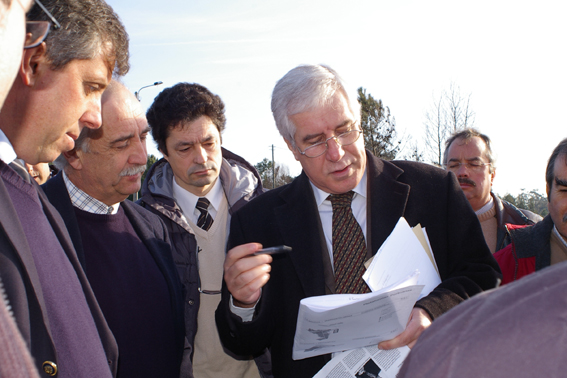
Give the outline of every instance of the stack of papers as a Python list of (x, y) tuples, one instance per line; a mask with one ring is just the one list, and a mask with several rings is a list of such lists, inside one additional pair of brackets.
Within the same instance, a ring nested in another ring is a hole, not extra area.
[[(380, 366), (380, 353), (370, 353), (368, 348), (375, 348), (379, 342), (391, 339), (400, 334), (405, 328), (411, 312), (417, 300), (429, 294), (441, 281), (425, 229), (418, 225), (412, 229), (402, 216), (388, 238), (368, 264), (367, 270), (363, 277), (373, 293), (363, 294), (341, 294), (312, 297), (303, 299), (300, 305), (292, 355), (294, 360), (330, 353), (346, 351), (366, 347), (365, 355), (373, 357), (361, 358), (362, 362), (372, 360)], [(382, 365), (382, 377), (387, 377), (386, 370), (394, 377), (409, 350), (405, 346), (403, 352), (396, 352), (395, 363), (387, 369)], [(321, 372), (323, 377), (328, 372), (338, 368), (344, 356), (350, 353), (336, 355)], [(389, 361), (392, 356), (388, 354)]]
[(418, 283), (424, 286), (420, 299), (428, 294), (441, 283), (441, 281), (425, 230), (418, 225), (413, 230), (402, 216), (388, 238), (377, 252), (363, 277), (372, 291), (379, 290), (403, 279), (409, 274), (417, 269), (420, 273)]
[(294, 360), (367, 346), (376, 346), (379, 342), (391, 339), (399, 334), (404, 330), (411, 311), (423, 287), (417, 284), (419, 272), (415, 272), (391, 287), (367, 294), (341, 294), (321, 296), (306, 298), (301, 301), (292, 354)]

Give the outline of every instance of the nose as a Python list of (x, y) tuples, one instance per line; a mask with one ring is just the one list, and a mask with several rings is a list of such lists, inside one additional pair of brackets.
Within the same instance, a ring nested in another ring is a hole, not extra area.
[(195, 149), (194, 162), (198, 164), (204, 164), (207, 160), (207, 154), (205, 149), (200, 145), (195, 144)]
[(147, 152), (145, 140), (140, 140), (139, 138), (136, 142), (136, 145), (134, 150), (130, 156), (130, 163), (133, 165), (145, 165), (147, 162)]
[(332, 138), (327, 141), (327, 149), (326, 156), (328, 160), (335, 162), (339, 161), (344, 155), (345, 153), (341, 145), (337, 142), (336, 137)]
[(467, 177), (468, 175), (468, 169), (466, 168), (466, 164), (461, 164), (455, 173), (457, 176), (458, 177)]
[(101, 99), (99, 95), (99, 98), (93, 98), (88, 101), (86, 110), (85, 111), (79, 120), (79, 128), (87, 127), (92, 129), (96, 129), (100, 128), (102, 124), (101, 107)]

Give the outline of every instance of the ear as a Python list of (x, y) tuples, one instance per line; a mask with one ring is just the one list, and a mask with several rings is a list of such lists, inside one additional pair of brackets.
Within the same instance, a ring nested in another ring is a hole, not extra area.
[(47, 65), (46, 46), (45, 42), (40, 43), (42, 44), (30, 49), (24, 49), (23, 54), (19, 75), (24, 85), (29, 86), (33, 86), (37, 80), (38, 77), (41, 71), (40, 66), (42, 64)]
[(495, 169), (491, 174), (491, 178), (490, 183), (491, 181), (491, 186), (492, 188), (494, 177), (495, 179), (495, 171), (496, 173)]
[(551, 188), (548, 183), (547, 185), (546, 183), (546, 192), (548, 200), (549, 203), (549, 201)]
[(161, 149), (158, 149), (158, 150), (162, 155), (165, 160), (169, 162), (168, 157)]
[(295, 159), (298, 161), (301, 154), (298, 152), (297, 148), (294, 147), (290, 141), (284, 138), (284, 140), (286, 143), (289, 149), (293, 154)]
[(77, 151), (76, 149), (72, 149), (72, 150), (66, 152), (62, 152), (65, 158), (71, 167), (75, 170), (82, 170), (83, 167), (81, 158), (83, 153), (82, 151)]

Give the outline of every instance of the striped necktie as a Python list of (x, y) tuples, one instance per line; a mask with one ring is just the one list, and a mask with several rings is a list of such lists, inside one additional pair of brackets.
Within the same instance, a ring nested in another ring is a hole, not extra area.
[(201, 213), (199, 217), (197, 222), (197, 226), (207, 231), (209, 230), (213, 223), (213, 219), (209, 212), (208, 213), (208, 208), (210, 203), (208, 199), (204, 197), (200, 197), (197, 202), (196, 209)]
[(362, 277), (365, 270), (364, 263), (366, 259), (366, 246), (363, 232), (352, 212), (351, 204), (354, 192), (350, 190), (349, 192), (328, 197), (332, 204), (333, 211), (332, 224), (332, 238), (336, 293), (344, 293), (357, 294), (370, 292)]

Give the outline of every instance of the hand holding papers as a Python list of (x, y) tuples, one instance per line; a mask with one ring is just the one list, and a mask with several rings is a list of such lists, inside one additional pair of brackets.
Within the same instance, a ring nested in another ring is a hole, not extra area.
[[(325, 368), (329, 373), (343, 363), (343, 357), (355, 352), (364, 354), (360, 361), (369, 363), (373, 360), (380, 359), (380, 355), (367, 351), (375, 347), (381, 341), (392, 339), (405, 329), (409, 316), (417, 299), (427, 295), (441, 282), (425, 230), (418, 225), (412, 230), (404, 218), (400, 218), (395, 228), (374, 257), (363, 277), (373, 292), (368, 294), (349, 295), (345, 294), (306, 298), (301, 301), (293, 350), (293, 359), (300, 359), (327, 353), (348, 350), (335, 357), (317, 376), (326, 377)], [(402, 362), (410, 348), (405, 347), (396, 349), (395, 363), (390, 372), (393, 378), (397, 371), (396, 366)], [(379, 367), (383, 370), (381, 377), (391, 376), (384, 373), (384, 366)], [(348, 349), (367, 347), (353, 351)]]
[(339, 294), (306, 298), (301, 301), (292, 355), (293, 359), (301, 359), (318, 355), (358, 348), (365, 346), (376, 346), (379, 342), (393, 338), (404, 330), (409, 316), (423, 286), (416, 285), (419, 273), (415, 273), (387, 288), (366, 294)]

